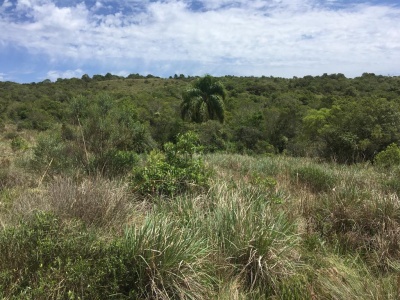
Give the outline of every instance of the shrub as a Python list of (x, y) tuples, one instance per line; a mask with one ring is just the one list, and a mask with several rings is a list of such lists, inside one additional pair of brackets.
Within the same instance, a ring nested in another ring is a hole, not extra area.
[(326, 192), (330, 190), (334, 187), (336, 182), (336, 178), (328, 171), (319, 166), (313, 166), (305, 166), (294, 169), (291, 173), (292, 179), (299, 183), (305, 184), (310, 189), (315, 192)]
[(27, 149), (28, 149), (28, 142), (24, 139), (21, 137), (17, 136), (11, 140), (11, 148), (14, 152), (19, 151), (23, 151)]
[(31, 171), (41, 174), (48, 175), (60, 174), (66, 170), (70, 167), (72, 162), (66, 154), (66, 145), (58, 134), (52, 134), (48, 132), (40, 135), (39, 136), (36, 144), (33, 148), (33, 155), (28, 164)]
[(396, 193), (399, 198), (400, 196), (400, 182), (397, 176), (394, 176), (382, 181), (381, 183), (384, 190), (385, 190), (392, 193)]
[(397, 144), (393, 143), (392, 143), (384, 150), (378, 153), (375, 157), (374, 161), (376, 166), (384, 168), (390, 168), (388, 167), (400, 165), (400, 149)]
[(194, 125), (194, 127), (199, 136), (199, 140), (204, 147), (205, 152), (214, 152), (226, 149), (226, 141), (228, 137), (226, 130), (223, 125), (219, 122), (214, 120), (209, 120), (203, 123)]
[(173, 223), (164, 219), (147, 219), (143, 227), (127, 229), (124, 237), (107, 242), (103, 240), (76, 221), (63, 222), (52, 214), (39, 212), (30, 219), (22, 222), (17, 226), (0, 231), (0, 297), (7, 299), (106, 299), (114, 297), (118, 299), (212, 299), (216, 283), (215, 269), (209, 259), (210, 251), (205, 239), (200, 237), (198, 228), (195, 232), (186, 228), (179, 228)]
[(95, 157), (91, 163), (91, 169), (93, 169), (108, 177), (114, 177), (124, 175), (131, 171), (133, 167), (139, 160), (138, 155), (133, 151), (129, 151), (111, 150), (100, 156)]
[(135, 174), (135, 182), (140, 192), (144, 194), (148, 194), (171, 195), (207, 186), (209, 174), (206, 169), (203, 161), (201, 157), (195, 157), (200, 150), (197, 137), (194, 133), (189, 132), (182, 135), (178, 135), (176, 144), (168, 143), (164, 144), (164, 152), (156, 151), (152, 151), (147, 157), (147, 162), (145, 166)]
[(66, 226), (51, 214), (38, 213), (30, 220), (21, 222), (19, 226), (6, 229), (0, 233), (0, 296), (6, 299), (72, 299), (76, 297), (95, 299), (102, 298), (111, 292), (113, 279), (111, 274), (113, 257), (108, 256), (105, 245), (99, 242), (96, 236), (87, 232), (79, 223), (70, 224)]

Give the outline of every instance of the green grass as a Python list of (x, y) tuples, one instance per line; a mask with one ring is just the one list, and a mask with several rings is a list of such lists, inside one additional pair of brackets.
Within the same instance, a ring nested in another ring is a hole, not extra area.
[(14, 162), (1, 168), (0, 221), (0, 298), (9, 299), (217, 299), (397, 299), (400, 295), (400, 204), (396, 191), (396, 172), (379, 170), (367, 164), (349, 166), (321, 163), (314, 160), (281, 156), (257, 157), (222, 154), (204, 155), (206, 166), (212, 171), (207, 190), (191, 190), (172, 197), (154, 196), (151, 200), (131, 190), (128, 177), (115, 180), (81, 174), (49, 178), (38, 185), (40, 174), (22, 176), (22, 171)]

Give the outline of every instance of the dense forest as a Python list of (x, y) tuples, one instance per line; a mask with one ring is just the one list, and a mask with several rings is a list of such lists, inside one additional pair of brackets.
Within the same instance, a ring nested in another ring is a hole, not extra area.
[(353, 79), (337, 74), (296, 78), (213, 76), (187, 77), (182, 74), (164, 78), (132, 74), (125, 78), (109, 74), (26, 84), (0, 81), (0, 299), (362, 299), (400, 299), (400, 78), (366, 73)]

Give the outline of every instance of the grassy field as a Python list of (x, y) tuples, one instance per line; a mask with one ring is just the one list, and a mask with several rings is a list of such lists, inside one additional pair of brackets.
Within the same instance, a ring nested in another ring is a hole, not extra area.
[(5, 299), (400, 299), (400, 169), (379, 170), (369, 164), (347, 165), (329, 164), (310, 159), (281, 156), (247, 156), (228, 154), (209, 154), (204, 156), (206, 167), (211, 173), (207, 188), (169, 197), (161, 196), (146, 197), (136, 192), (128, 177), (108, 179), (101, 176), (80, 174), (48, 176), (48, 170), (40, 174), (27, 173), (23, 165), (30, 151), (12, 151), (8, 139), (1, 142), (0, 199), (0, 298)]

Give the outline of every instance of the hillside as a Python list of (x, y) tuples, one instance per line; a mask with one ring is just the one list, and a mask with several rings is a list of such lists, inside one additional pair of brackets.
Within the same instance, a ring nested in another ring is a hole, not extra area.
[(394, 299), (400, 298), (400, 139), (400, 78), (367, 74), (351, 80), (339, 74), (289, 79), (279, 78), (241, 78), (228, 76), (214, 79), (225, 87), (224, 121), (190, 122), (190, 116), (181, 117), (181, 103), (200, 79), (180, 77), (166, 79), (134, 75), (125, 78), (109, 75), (27, 84), (0, 82), (0, 299)]
[(180, 107), (182, 92), (192, 84), (196, 78), (186, 78), (182, 75), (167, 79), (156, 78), (152, 76), (142, 77), (136, 74), (124, 78), (107, 74), (106, 76), (96, 75), (92, 78), (85, 76), (80, 79), (60, 79), (53, 83), (48, 81), (22, 85), (9, 82), (0, 82), (0, 114), (3, 124), (14, 124), (20, 129), (32, 129), (41, 131), (53, 128), (55, 124), (69, 123), (67, 116), (72, 100), (77, 97), (84, 97), (91, 101), (100, 95), (107, 95), (114, 103), (127, 102), (135, 111), (138, 121), (148, 128), (154, 141), (160, 146), (169, 141), (173, 141), (175, 136), (190, 129), (198, 132), (203, 143), (211, 151), (223, 150), (242, 153), (286, 153), (297, 156), (315, 156), (347, 162), (370, 160), (379, 152), (394, 142), (399, 142), (400, 77), (388, 77), (365, 73), (360, 77), (349, 79), (340, 74), (288, 79), (263, 77), (259, 78), (229, 76), (218, 78), (227, 89), (226, 116), (224, 125), (212, 121), (201, 124), (189, 124), (180, 119)]

